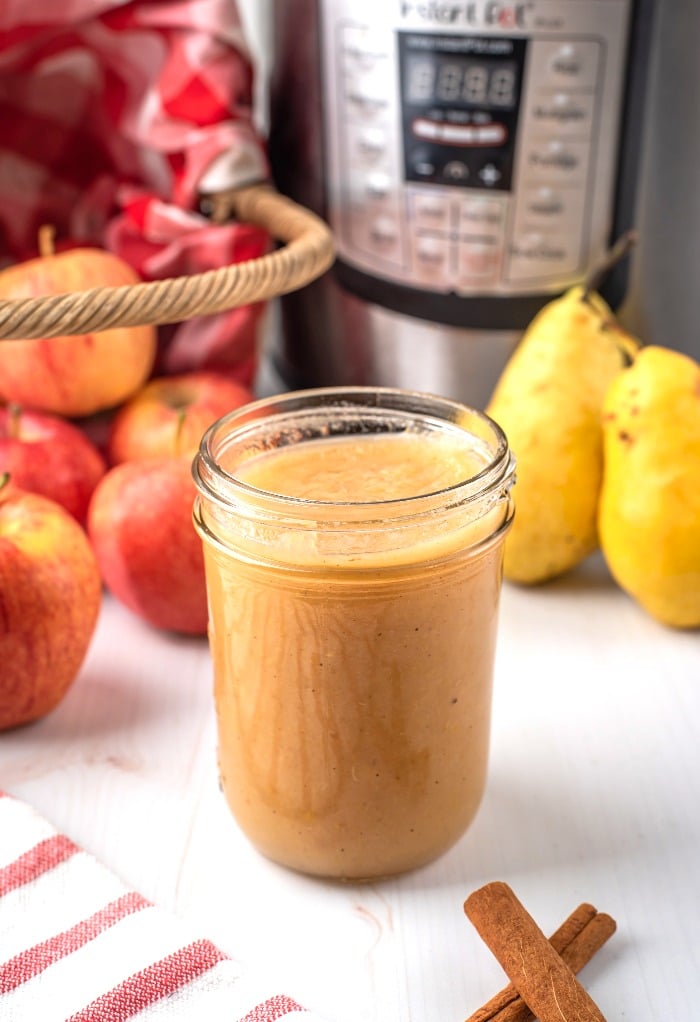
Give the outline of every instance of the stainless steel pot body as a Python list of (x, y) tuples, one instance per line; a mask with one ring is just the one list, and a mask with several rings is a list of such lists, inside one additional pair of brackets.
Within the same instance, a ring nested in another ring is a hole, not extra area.
[[(269, 95), (270, 156), (278, 188), (326, 218), (334, 228), (339, 254), (337, 265), (318, 282), (280, 301), (279, 326), (268, 349), (273, 367), (283, 385), (386, 384), (429, 390), (483, 407), (508, 356), (537, 308), (577, 280), (633, 217), (651, 3), (534, 0), (525, 3), (340, 0), (278, 0), (273, 3), (273, 51)], [(607, 297), (617, 305), (625, 289), (622, 269), (610, 280)]]

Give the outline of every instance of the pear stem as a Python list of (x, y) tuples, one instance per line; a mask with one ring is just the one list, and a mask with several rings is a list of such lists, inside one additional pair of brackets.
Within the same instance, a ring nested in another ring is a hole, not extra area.
[(55, 254), (55, 246), (54, 244), (56, 231), (54, 225), (50, 224), (44, 224), (39, 228), (38, 235), (38, 249), (40, 257), (45, 258), (49, 257)]
[(583, 289), (582, 300), (589, 302), (592, 293), (598, 291), (604, 280), (611, 271), (628, 253), (638, 239), (638, 235), (636, 231), (631, 230), (624, 233), (603, 256), (600, 262), (593, 267), (583, 282)]

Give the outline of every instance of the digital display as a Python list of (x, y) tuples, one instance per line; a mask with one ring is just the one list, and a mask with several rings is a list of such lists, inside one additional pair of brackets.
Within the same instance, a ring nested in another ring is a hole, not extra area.
[(405, 71), (405, 98), (408, 103), (419, 105), (435, 103), (467, 107), (493, 108), (505, 111), (514, 109), (517, 105), (518, 65), (513, 61), (480, 60), (467, 56), (425, 53), (407, 55)]
[(497, 35), (451, 34), (409, 31), (398, 33), (402, 136), (405, 181), (448, 187), (503, 192), (511, 190), (528, 43), (526, 39)]

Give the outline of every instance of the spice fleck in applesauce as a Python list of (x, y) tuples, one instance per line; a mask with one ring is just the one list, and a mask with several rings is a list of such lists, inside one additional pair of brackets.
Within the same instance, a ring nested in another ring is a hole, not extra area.
[[(362, 879), (402, 872), (428, 862), (451, 846), (471, 823), (485, 788), (490, 724), (491, 684), (504, 529), (510, 516), (508, 500), (445, 512), (445, 494), (482, 472), (490, 460), (486, 446), (464, 432), (409, 431), (317, 439), (278, 448), (236, 465), (235, 477), (250, 494), (281, 494), (290, 510), (304, 509), (306, 527), (288, 529), (217, 514), (208, 522), (205, 506), (198, 523), (205, 540), (221, 779), (226, 798), (240, 827), (263, 854), (291, 868), (318, 875)], [(427, 506), (414, 514), (416, 497)]]

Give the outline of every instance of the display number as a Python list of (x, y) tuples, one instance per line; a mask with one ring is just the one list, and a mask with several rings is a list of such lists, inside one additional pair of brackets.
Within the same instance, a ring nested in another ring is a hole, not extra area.
[(430, 101), (434, 94), (436, 69), (434, 62), (430, 60), (412, 60), (410, 66), (410, 74), (408, 84), (408, 100), (413, 103), (425, 103)]
[(514, 69), (506, 67), (501, 67), (494, 70), (492, 74), (489, 89), (489, 101), (493, 106), (512, 107), (515, 101), (515, 88), (516, 82)]
[(490, 64), (453, 60), (435, 60), (427, 58), (417, 58), (410, 62), (407, 86), (407, 100), (412, 103), (422, 104), (433, 102), (493, 107), (507, 109), (515, 106), (517, 81), (515, 66), (511, 64)]
[(464, 73), (463, 79), (462, 94), (461, 98), (468, 103), (481, 105), (487, 102), (487, 98), (489, 89), (489, 75), (487, 69), (483, 66), (476, 65), (467, 67)]

